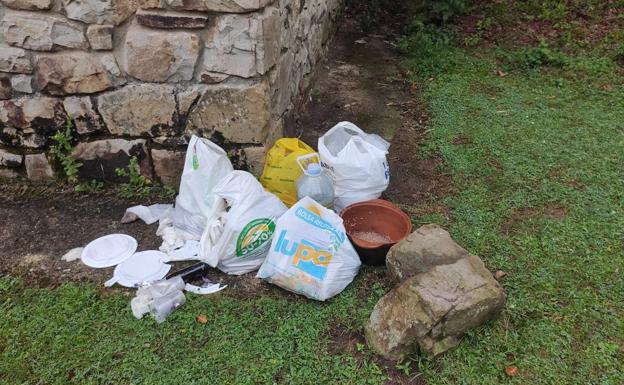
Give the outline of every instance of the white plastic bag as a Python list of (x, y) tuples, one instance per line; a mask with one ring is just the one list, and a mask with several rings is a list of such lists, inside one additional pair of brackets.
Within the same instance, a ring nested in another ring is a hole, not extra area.
[(182, 177), (173, 215), (173, 226), (177, 229), (187, 232), (195, 239), (199, 240), (208, 220), (212, 219), (217, 213), (223, 210), (224, 206), (222, 199), (216, 196), (213, 192), (215, 186), (234, 170), (225, 151), (217, 145), (206, 139), (193, 135), (187, 149)]
[[(261, 184), (250, 173), (242, 171), (233, 171), (220, 182), (213, 190), (215, 195), (225, 200), (230, 208), (221, 218), (217, 218), (207, 226), (200, 242), (200, 256), (202, 260), (214, 267), (215, 266), (226, 273), (238, 275), (257, 270), (266, 257), (275, 228), (275, 222), (288, 208), (274, 195), (264, 190)], [(221, 232), (217, 228), (221, 223)]]
[(333, 181), (336, 199), (334, 208), (338, 213), (347, 206), (354, 203), (378, 198), (388, 186), (390, 173), (386, 157), (389, 147), (389, 143), (378, 135), (366, 133), (351, 122), (340, 122), (326, 133), (319, 139), (318, 146), (322, 166)]
[(344, 290), (357, 274), (361, 263), (357, 254), (346, 235), (342, 219), (335, 213), (319, 204), (309, 197), (304, 197), (278, 219), (275, 233), (268, 256), (256, 276), (290, 291), (304, 295), (309, 298), (323, 301), (334, 296)]

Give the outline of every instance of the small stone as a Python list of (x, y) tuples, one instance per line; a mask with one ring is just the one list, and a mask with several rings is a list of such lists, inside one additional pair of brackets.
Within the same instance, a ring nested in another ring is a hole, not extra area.
[(201, 136), (209, 137), (219, 132), (226, 140), (236, 143), (263, 143), (271, 124), (269, 88), (266, 79), (258, 83), (247, 84), (219, 85), (206, 91), (189, 114), (187, 128), (187, 134), (197, 133)]
[(196, 317), (196, 321), (201, 324), (206, 324), (208, 321), (208, 319), (206, 315), (201, 314)]
[(54, 178), (54, 173), (46, 156), (43, 152), (39, 154), (32, 154), (26, 155), (24, 161), (27, 175), (29, 179), (37, 181), (48, 180)]
[(11, 45), (33, 50), (46, 51), (56, 50), (62, 48), (88, 49), (88, 43), (84, 35), (82, 25), (68, 20), (59, 16), (46, 15), (40, 14), (29, 14), (15, 13), (11, 12), (6, 14), (0, 23), (0, 28), (6, 42)]
[(507, 276), (507, 273), (501, 270), (497, 270), (494, 275), (495, 279), (499, 281), (506, 276)]
[(90, 97), (76, 97), (72, 96), (65, 99), (63, 103), (64, 104), (64, 108), (67, 113), (74, 121), (76, 131), (80, 134), (86, 134), (103, 130), (104, 128), (104, 124), (101, 117), (95, 110)]
[(199, 55), (199, 38), (194, 34), (187, 32), (156, 31), (134, 26), (128, 32), (126, 38), (126, 70), (128, 74), (140, 80), (152, 82), (172, 82), (187, 81), (192, 79), (196, 62)]
[(52, 8), (53, 4), (53, 0), (1, 0), (2, 3), (8, 7), (14, 9), (35, 11), (40, 10), (48, 10)]
[(10, 152), (6, 150), (0, 149), (0, 166), (12, 168), (16, 168), (21, 166), (23, 160), (23, 156), (19, 154), (15, 154)]
[(84, 180), (89, 180), (93, 179), (119, 182), (124, 181), (124, 178), (118, 176), (115, 172), (115, 168), (126, 168), (128, 165), (132, 156), (136, 156), (139, 162), (139, 166), (141, 174), (147, 177), (151, 177), (149, 155), (147, 151), (145, 139), (140, 139), (131, 141), (122, 139), (106, 139), (92, 142), (82, 142), (77, 144), (72, 154), (73, 157), (80, 161), (83, 165), (79, 170), (79, 177)]
[(189, 29), (200, 29), (205, 27), (208, 19), (208, 17), (203, 15), (192, 13), (191, 14), (175, 12), (159, 12), (139, 10), (136, 14), (136, 18), (138, 23), (147, 27), (153, 28), (170, 29), (184, 28)]
[(18, 73), (31, 74), (33, 69), (29, 55), (24, 49), (12, 47), (6, 47), (0, 47), (0, 72)]
[(201, 73), (200, 77), (200, 81), (203, 83), (208, 84), (217, 84), (222, 82), (228, 78), (230, 77), (230, 75), (222, 73), (206, 71), (206, 72)]
[(180, 183), (180, 178), (184, 167), (185, 157), (185, 152), (179, 151), (152, 149), (151, 154), (155, 173), (163, 184), (178, 186)]
[(200, 11), (208, 11), (230, 13), (245, 13), (263, 8), (272, 2), (274, 0), (166, 0), (166, 2), (171, 8), (178, 9)]
[(390, 249), (386, 258), (386, 264), (389, 274), (395, 281), (399, 282), (416, 274), (425, 272), (438, 265), (448, 264), (453, 263), (462, 258), (467, 257), (469, 253), (455, 242), (447, 231), (434, 224), (429, 224), (421, 227)]
[(506, 375), (510, 377), (514, 377), (518, 375), (519, 373), (518, 368), (515, 366), (508, 366), (510, 367), (506, 367), (505, 370)]
[(168, 85), (148, 84), (133, 84), (117, 90), (99, 95), (97, 101), (98, 109), (109, 131), (114, 135), (145, 136), (158, 136), (175, 134), (179, 121), (174, 92), (174, 87)]
[(113, 50), (113, 34), (114, 26), (110, 25), (98, 25), (94, 24), (88, 26), (86, 34), (89, 41), (90, 45), (93, 50)]
[(259, 178), (263, 171), (266, 155), (266, 148), (263, 146), (255, 146), (253, 147), (247, 147), (243, 150), (245, 157), (245, 162), (248, 169), (251, 173)]
[(0, 76), (0, 100), (4, 100), (9, 99), (12, 97), (12, 90), (11, 81), (9, 77), (4, 76)]
[(34, 92), (33, 85), (33, 81), (32, 83), (33, 77), (30, 75), (16, 75), (11, 78), (11, 83), (13, 90), (18, 92), (31, 94)]
[(60, 95), (80, 93), (96, 93), (110, 88), (119, 83), (117, 77), (119, 70), (112, 54), (102, 54), (98, 56), (81, 52), (70, 52), (54, 55), (41, 55), (36, 58), (36, 74), (38, 83), (42, 91), (55, 95)]

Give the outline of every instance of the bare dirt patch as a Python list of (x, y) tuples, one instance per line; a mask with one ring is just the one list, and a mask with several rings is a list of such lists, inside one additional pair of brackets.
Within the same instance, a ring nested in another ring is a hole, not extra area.
[(510, 216), (501, 226), (500, 231), (507, 234), (513, 232), (524, 222), (541, 217), (553, 220), (561, 220), (566, 218), (569, 214), (569, 210), (567, 207), (554, 203), (550, 203), (540, 207), (530, 207), (515, 209)]

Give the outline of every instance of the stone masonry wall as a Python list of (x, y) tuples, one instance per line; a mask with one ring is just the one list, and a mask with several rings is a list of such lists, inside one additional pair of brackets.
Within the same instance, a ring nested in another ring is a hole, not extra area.
[(82, 178), (116, 180), (114, 168), (127, 166), (130, 156), (138, 157), (142, 173), (176, 185), (183, 160), (185, 146), (191, 134), (197, 133), (222, 145), (241, 163), (259, 167), (266, 148), (282, 135), (284, 120), (307, 87), (312, 70), (324, 53), (344, 0), (0, 0), (0, 178), (25, 175), (34, 180), (53, 179), (55, 166), (49, 151), (52, 134), (65, 127), (67, 114), (73, 119), (78, 142), (73, 155), (85, 164), (80, 170)]

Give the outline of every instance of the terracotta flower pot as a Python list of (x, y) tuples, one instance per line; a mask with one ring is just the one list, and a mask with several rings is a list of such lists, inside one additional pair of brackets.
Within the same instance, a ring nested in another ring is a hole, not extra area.
[(386, 254), (392, 246), (407, 237), (412, 232), (412, 224), (410, 219), (405, 213), (392, 203), (381, 199), (355, 203), (344, 209), (340, 215), (343, 219), (347, 234), (364, 264), (377, 266), (385, 264)]

